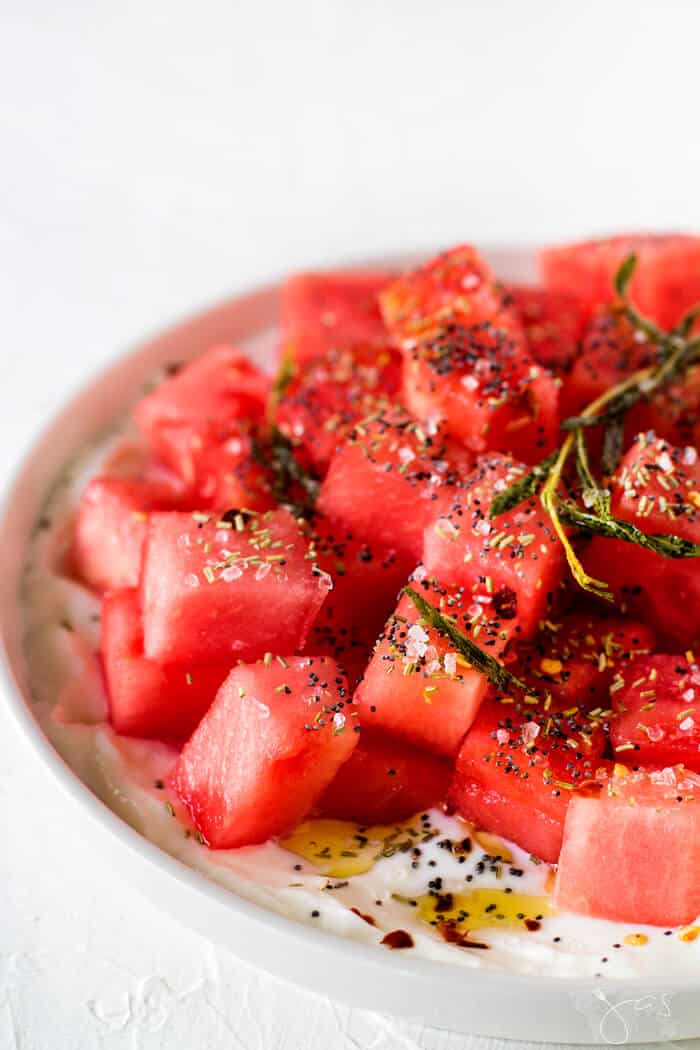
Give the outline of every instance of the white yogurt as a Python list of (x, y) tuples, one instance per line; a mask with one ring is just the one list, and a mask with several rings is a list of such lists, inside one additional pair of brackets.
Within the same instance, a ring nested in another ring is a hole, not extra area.
[[(346, 880), (326, 876), (311, 864), (273, 842), (231, 851), (212, 851), (197, 841), (187, 817), (167, 789), (155, 785), (166, 782), (177, 753), (165, 745), (117, 736), (106, 722), (106, 703), (97, 653), (99, 638), (99, 599), (62, 573), (62, 562), (69, 540), (74, 506), (85, 479), (114, 452), (114, 441), (73, 465), (52, 491), (43, 512), (48, 526), (38, 530), (32, 540), (24, 580), (24, 607), (26, 615), (26, 653), (31, 673), (36, 715), (57, 749), (91, 790), (140, 833), (173, 856), (241, 896), (297, 920), (314, 923), (343, 936), (378, 945), (386, 933), (399, 929), (411, 934), (414, 954), (462, 966), (561, 976), (685, 975), (700, 970), (700, 941), (681, 941), (678, 932), (649, 927), (634, 927), (561, 913), (543, 918), (537, 930), (488, 927), (471, 934), (489, 949), (470, 949), (449, 944), (406, 902), (428, 893), (430, 882), (440, 878), (440, 891), (464, 893), (471, 888), (512, 888), (513, 892), (545, 896), (551, 870), (512, 846), (513, 863), (496, 866), (483, 861), (484, 850), (477, 846), (461, 861), (438, 843), (446, 838), (461, 841), (471, 830), (462, 822), (431, 810), (430, 821), (437, 834), (422, 846), (419, 859), (403, 852), (379, 859), (369, 871)], [(634, 933), (649, 938), (643, 945), (624, 943)], [(373, 926), (353, 912), (352, 907), (375, 920)]]

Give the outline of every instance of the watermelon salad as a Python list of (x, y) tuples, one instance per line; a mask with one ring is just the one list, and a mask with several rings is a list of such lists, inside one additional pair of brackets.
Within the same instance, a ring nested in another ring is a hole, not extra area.
[[(322, 919), (327, 897), (362, 903), (345, 910), (389, 949), (415, 947), (421, 936), (482, 958), (500, 929), (559, 946), (556, 916), (617, 931), (603, 959), (662, 940), (693, 942), (700, 927), (700, 631), (700, 341), (695, 309), (700, 299), (700, 236), (631, 235), (546, 249), (539, 254), (539, 284), (506, 284), (472, 245), (453, 247), (408, 272), (344, 271), (295, 275), (282, 287), (277, 370), (263, 372), (240, 348), (217, 345), (168, 370), (137, 403), (124, 436), (81, 487), (73, 518), (61, 531), (61, 564), (52, 570), (88, 596), (111, 741), (142, 785), (159, 769), (148, 789), (191, 848), (231, 866), (274, 853), (290, 894), (313, 874), (326, 896), (308, 915)], [(396, 881), (379, 891), (370, 878), (383, 864)]]

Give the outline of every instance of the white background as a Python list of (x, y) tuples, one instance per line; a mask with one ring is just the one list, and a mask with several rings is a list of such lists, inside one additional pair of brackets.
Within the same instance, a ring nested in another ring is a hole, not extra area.
[[(145, 334), (203, 304), (294, 267), (471, 239), (547, 240), (624, 227), (700, 227), (700, 138), (697, 106), (700, 8), (691, 2), (443, 2), (439, 0), (240, 2), (0, 0), (0, 471), (6, 475), (47, 417), (89, 374)], [(0, 1050), (81, 1050), (94, 1047), (277, 1050), (460, 1049), (470, 1041), (338, 1007), (255, 974), (139, 899), (93, 857), (49, 781), (0, 714)]]

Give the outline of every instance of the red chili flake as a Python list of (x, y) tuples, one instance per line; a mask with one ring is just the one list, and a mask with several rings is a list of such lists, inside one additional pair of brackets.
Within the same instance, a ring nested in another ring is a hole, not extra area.
[(374, 919), (371, 915), (364, 913), (355, 907), (352, 907), (350, 910), (359, 917), (367, 923), (372, 926), (376, 926), (376, 923)]
[(412, 936), (406, 931), (401, 929), (397, 929), (386, 934), (382, 939), (380, 943), (391, 949), (402, 949), (411, 948), (415, 945)]

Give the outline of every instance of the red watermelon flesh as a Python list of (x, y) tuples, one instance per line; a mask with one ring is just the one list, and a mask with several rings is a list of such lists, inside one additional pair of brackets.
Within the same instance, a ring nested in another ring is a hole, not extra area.
[(102, 601), (101, 650), (109, 701), (110, 719), (116, 731), (125, 735), (179, 741), (187, 738), (205, 714), (230, 669), (230, 664), (163, 664), (147, 659), (144, 654), (142, 618), (137, 590), (111, 591)]
[(336, 449), (349, 434), (355, 424), (377, 413), (386, 411), (397, 404), (401, 385), (401, 358), (399, 353), (388, 346), (378, 350), (376, 346), (364, 344), (328, 350), (324, 355), (300, 364), (276, 411), (277, 426), (317, 472), (324, 473)]
[(396, 343), (408, 350), (434, 335), (447, 324), (477, 326), (485, 323), (509, 332), (513, 341), (523, 348), (524, 336), (515, 312), (508, 306), (503, 289), (495, 283), (490, 266), (472, 245), (460, 245), (431, 259), (420, 267), (399, 277), (383, 291), (380, 297), (383, 316), (388, 330)]
[(510, 670), (529, 685), (535, 693), (551, 695), (552, 709), (563, 710), (579, 707), (589, 710), (600, 704), (606, 710), (609, 706), (608, 691), (614, 679), (638, 662), (642, 663), (655, 646), (655, 634), (646, 624), (616, 616), (603, 617), (594, 614), (582, 612), (567, 615), (554, 621), (546, 620), (532, 642), (518, 645), (507, 662)]
[(448, 802), (461, 816), (482, 828), (512, 841), (543, 861), (555, 863), (560, 852), (566, 810), (574, 794), (597, 790), (597, 783), (610, 765), (602, 759), (605, 737), (600, 721), (586, 716), (547, 712), (536, 706), (518, 705), (491, 699), (484, 703), (460, 750)]
[(163, 381), (153, 393), (141, 399), (134, 410), (135, 419), (144, 434), (158, 446), (158, 429), (166, 424), (189, 423), (207, 427), (211, 424), (226, 424), (243, 419), (261, 419), (265, 412), (270, 386), (270, 379), (251, 362), (250, 358), (240, 350), (227, 346), (216, 346), (207, 351)]
[(149, 658), (166, 661), (220, 661), (257, 658), (267, 651), (293, 651), (301, 647), (331, 585), (329, 578), (315, 567), (309, 556), (309, 539), (290, 513), (282, 509), (261, 514), (228, 514), (222, 519), (215, 514), (154, 514), (150, 520), (142, 573), (142, 598), (145, 652)]
[(292, 656), (266, 662), (239, 665), (232, 671), (217, 694), (215, 702), (183, 750), (173, 774), (174, 788), (206, 842), (215, 849), (234, 849), (289, 832), (310, 813), (358, 742), (348, 701), (347, 682), (333, 659)]
[(92, 479), (82, 494), (76, 517), (71, 558), (72, 567), (78, 576), (95, 590), (102, 591), (113, 588), (136, 587), (139, 581), (143, 548), (147, 531), (149, 512), (156, 510), (167, 510), (183, 506), (183, 494), (175, 485), (159, 482), (105, 476)]
[(326, 516), (341, 522), (360, 539), (388, 548), (394, 548), (402, 559), (412, 560), (414, 565), (419, 561), (423, 543), (423, 530), (451, 505), (462, 474), (471, 464), (471, 455), (452, 442), (443, 428), (421, 425), (409, 417), (391, 413), (358, 425), (334, 456), (320, 490), (318, 508)]
[(680, 768), (615, 776), (598, 798), (574, 797), (568, 810), (554, 893), (555, 907), (588, 916), (630, 923), (669, 927), (693, 922), (700, 911), (700, 885), (697, 874), (700, 863), (700, 805), (697, 800), (699, 782), (697, 776)]
[(592, 307), (612, 302), (614, 298), (613, 279), (620, 265), (628, 255), (635, 253), (639, 262), (631, 284), (631, 299), (642, 312), (668, 329), (677, 323), (686, 311), (700, 301), (700, 237), (675, 234), (630, 234), (548, 248), (540, 253), (540, 269), (545, 286), (552, 289), (577, 293)]
[(390, 738), (363, 729), (358, 745), (323, 794), (318, 807), (321, 816), (364, 824), (391, 824), (411, 817), (442, 802), (446, 796), (452, 768), (449, 762)]
[(622, 763), (659, 767), (683, 764), (689, 769), (700, 772), (700, 672), (693, 656), (657, 654), (638, 662), (625, 674), (619, 689), (614, 692), (615, 715), (610, 727), (610, 737), (614, 752)]
[[(422, 620), (410, 597), (403, 595), (379, 638), (356, 695), (364, 726), (400, 737), (415, 745), (440, 754), (455, 755), (488, 690), (488, 681), (481, 673), (470, 667), (448, 639)], [(433, 605), (446, 615), (454, 617), (459, 628), (491, 655), (500, 658), (509, 637), (510, 621), (489, 617), (483, 606), (473, 602), (471, 593), (458, 588), (448, 589), (434, 579), (428, 579), (419, 568), (412, 584)]]
[(474, 453), (494, 449), (507, 452), (517, 451), (519, 458), (529, 462), (539, 461), (554, 447), (559, 425), (558, 406), (559, 386), (552, 376), (525, 351), (520, 340), (510, 332), (487, 322), (469, 327), (449, 323), (430, 338), (405, 351), (404, 402), (419, 419), (440, 421)]
[(282, 288), (280, 305), (281, 351), (298, 363), (317, 358), (332, 350), (363, 344), (369, 347), (383, 348), (387, 342), (387, 334), (379, 311), (378, 295), (392, 277), (389, 272), (356, 270), (297, 274), (288, 279)]
[(479, 458), (476, 469), (458, 490), (454, 489), (452, 507), (425, 530), (423, 559), (426, 569), (449, 585), (458, 584), (471, 589), (476, 600), (493, 606), (502, 619), (507, 608), (509, 618), (517, 622), (516, 632), (524, 639), (531, 638), (551, 606), (564, 574), (563, 551), (536, 496), (516, 508), (491, 520), (488, 511), (494, 498), (526, 472), (526, 467), (506, 457), (493, 454)]
[(578, 354), (588, 312), (579, 296), (569, 291), (559, 291), (537, 286), (519, 285), (507, 285), (508, 300), (520, 321), (525, 333), (527, 348), (533, 359), (558, 374), (567, 373)]

